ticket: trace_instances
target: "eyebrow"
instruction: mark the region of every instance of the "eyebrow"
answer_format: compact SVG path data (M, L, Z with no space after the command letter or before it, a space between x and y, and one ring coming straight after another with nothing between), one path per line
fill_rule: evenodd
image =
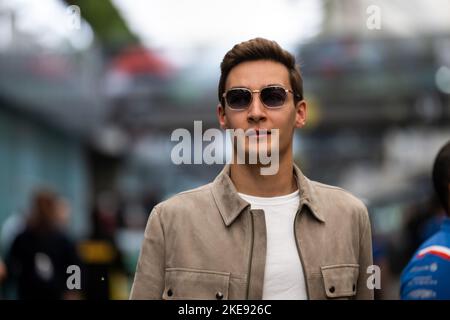
M275 83L271 84L263 85L261 88L273 86L278 86L285 87L285 85L278 83ZM234 86L229 89L242 88L249 88L245 86Z

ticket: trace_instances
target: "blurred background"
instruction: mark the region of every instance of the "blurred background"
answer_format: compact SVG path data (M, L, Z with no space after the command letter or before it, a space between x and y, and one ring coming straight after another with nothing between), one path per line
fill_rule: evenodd
M274 40L296 55L302 69L309 116L307 128L297 131L294 142L296 161L309 178L345 188L364 200L369 209L372 226L375 263L382 268L381 290L376 293L377 299L398 299L400 273L419 244L437 230L444 214L434 198L430 175L434 157L450 136L450 0L339 0L221 1L199 0L105 0L99 1L79 0L0 0L0 298L9 299L44 296L69 299L127 299L130 289L148 215L154 205L176 193L211 181L221 169L221 165L174 165L169 157L172 149L171 133L177 128L194 129L193 120L203 120L203 130L219 127L216 119L217 87L222 56L235 44L258 36ZM55 285L43 284L31 276L24 282L16 278L34 265L41 278L67 278L65 267L69 264L82 265L81 288L72 295ZM47 254L37 255L35 260L18 263L30 247L50 252L59 259L53 263ZM34 293L26 290L27 283L35 288ZM38 233L26 233L31 227Z

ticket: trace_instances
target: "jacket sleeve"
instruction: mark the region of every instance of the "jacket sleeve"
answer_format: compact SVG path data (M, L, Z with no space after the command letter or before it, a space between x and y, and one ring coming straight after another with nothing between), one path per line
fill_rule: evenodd
M165 251L164 234L160 219L160 214L155 207L150 214L144 234L144 238L142 246L130 295L130 299L142 300L145 299L161 299L164 288L165 266Z
M356 299L363 300L374 300L374 291L368 282L371 282L372 277L372 273L368 272L368 267L373 265L372 246L372 242L371 229L369 217L367 210L364 205L362 217L361 229L359 249L359 263L360 267L359 271L358 284Z

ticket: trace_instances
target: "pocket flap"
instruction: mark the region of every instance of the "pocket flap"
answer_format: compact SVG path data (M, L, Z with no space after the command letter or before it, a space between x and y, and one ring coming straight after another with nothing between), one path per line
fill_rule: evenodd
M165 288L163 294L163 299L201 299L203 300L212 299L223 300L228 299L228 294L230 273L197 269L181 268L167 268L165 274Z
M359 275L359 264L341 264L339 265L322 266L321 271L323 278L325 290L327 297L331 298L346 297L350 297L355 295L356 293L358 275Z

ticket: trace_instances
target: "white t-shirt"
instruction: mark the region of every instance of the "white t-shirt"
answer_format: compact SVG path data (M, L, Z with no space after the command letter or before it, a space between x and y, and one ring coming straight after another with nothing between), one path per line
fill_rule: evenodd
M263 296L263 300L307 300L307 295L303 270L296 243L294 233L294 220L299 204L299 190L287 195L275 197L257 197L239 193L240 196L251 205L251 209L263 209L265 216L267 235L267 245L265 271L264 277Z

